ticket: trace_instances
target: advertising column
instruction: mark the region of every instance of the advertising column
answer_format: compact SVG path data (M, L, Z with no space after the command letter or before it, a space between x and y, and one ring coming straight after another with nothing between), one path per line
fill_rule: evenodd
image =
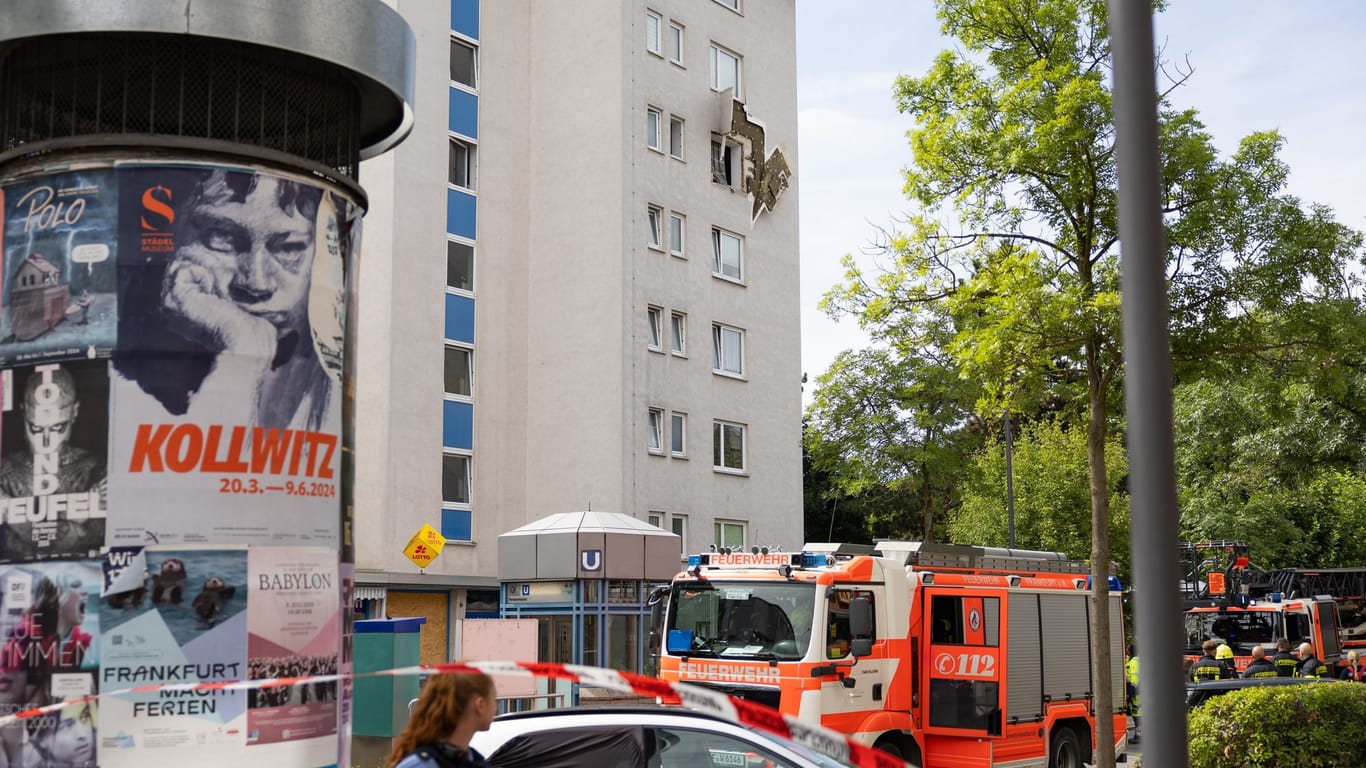
M83 696L145 686L336 675L342 655L342 385L348 263L354 256L358 207L340 190L313 179L250 164L148 161L109 158L76 172L19 174L0 183L0 209L4 271L0 281L0 442L0 598L0 715ZM0 765L145 766L150 759L205 765L332 765L338 761L338 733L346 730L333 679L249 690L121 692L0 730Z

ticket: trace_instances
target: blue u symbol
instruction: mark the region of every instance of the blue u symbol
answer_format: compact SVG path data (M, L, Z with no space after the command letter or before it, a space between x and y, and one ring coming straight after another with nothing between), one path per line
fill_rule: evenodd
M591 550L581 550L581 566L584 571L599 571L602 567L602 550L591 549Z

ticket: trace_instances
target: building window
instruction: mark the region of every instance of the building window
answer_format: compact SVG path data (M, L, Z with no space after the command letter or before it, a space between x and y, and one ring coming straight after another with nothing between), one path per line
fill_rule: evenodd
M713 133L711 145L711 169L713 182L727 186L733 189L739 189L741 185L742 151L738 144L724 139Z
M736 549L743 549L745 542L746 525L742 522L716 520L714 524L714 541L717 547L728 547Z
M446 394L467 397L471 396L472 368L472 350L462 347L447 345L445 349L444 362L444 390Z
M648 331L647 347L654 351L662 351L662 346L661 342L662 334L662 308L650 305L647 309Z
M663 410L651 408L648 412L647 441L647 447L650 453L662 453L663 414Z
M670 415L670 450L673 456L682 458L686 456L686 414L673 411Z
M470 456L448 453L443 455L442 490L444 503L466 505L470 504Z
M743 353L745 330L719 324L713 324L712 329L713 352L712 359L714 372L739 376L743 376Z
M673 63L683 65L683 51L684 29L681 25L671 22L666 33L665 44L667 58Z
M470 190L474 190L475 168L475 146L451 137L449 141L448 172L448 182L453 186Z
M448 287L466 291L473 291L474 246L468 244L454 241L448 241L447 254L447 283Z
M477 88L477 53L474 46L463 41L452 38L450 42L450 80L470 88Z
M660 15L652 11L647 11L645 24L646 42L646 48L649 52L659 55L661 52L661 32L662 20Z
M684 515L672 515L670 519L670 524L672 532L679 536L683 548L683 552L687 552L687 539L686 535L687 529L687 517Z
M663 529L663 524L664 514L659 512L651 512L647 514L647 521L649 525Z
M656 151L662 151L661 127L662 123L662 111L656 108L651 107L647 109L647 147Z
M735 234L713 227L712 234L713 255L712 260L712 275L736 281L742 280L742 238Z
M739 12L740 10L740 0L716 0L714 1L734 11Z
M647 243L649 247L658 250L662 250L662 209L654 206L647 207L648 235Z
M670 252L676 256L683 257L685 253L685 216L676 212L671 212L670 217L670 229L669 234Z
M733 472L745 472L745 426L735 423L716 421L713 425L713 449L714 469Z
M713 43L710 47L710 85L712 90L723 91L728 88L733 89L734 99L742 99L742 74L741 57Z
M686 314L681 312L671 312L670 349L671 353L678 356L686 356Z
M684 160L684 120L676 116L671 116L669 128L669 152L672 157L679 160Z

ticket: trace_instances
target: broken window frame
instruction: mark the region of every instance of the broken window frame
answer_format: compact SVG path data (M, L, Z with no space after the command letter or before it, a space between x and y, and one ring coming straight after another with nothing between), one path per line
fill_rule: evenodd
M728 187L733 190L743 190L743 154L741 146L737 143L726 138L719 134L712 134L711 155L710 161L712 182Z

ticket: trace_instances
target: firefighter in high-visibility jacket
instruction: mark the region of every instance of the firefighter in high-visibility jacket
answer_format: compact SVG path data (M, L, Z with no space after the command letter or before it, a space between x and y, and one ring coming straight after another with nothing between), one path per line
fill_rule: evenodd
M1256 678L1278 677L1279 673L1274 664L1266 658L1266 651L1262 646L1258 645L1252 648L1251 655L1251 661L1242 674L1243 679Z
M1202 646L1203 656L1195 663L1191 670L1191 679L1197 683L1231 678L1232 674L1227 666L1217 659L1215 655L1220 644L1217 640L1205 640Z
M1294 677L1298 666L1298 661L1290 651L1289 639L1282 637L1277 640L1277 653L1273 655L1271 662L1276 668L1279 677Z
M1139 728L1140 718L1140 705L1138 689L1139 683L1139 660L1135 652L1135 646L1129 645L1129 657L1125 665L1125 672L1127 684L1127 695L1129 707L1129 713L1133 721L1135 732Z
M1300 665L1298 672L1300 677L1324 677L1330 675L1330 668L1315 657L1312 645L1306 642L1299 646Z

